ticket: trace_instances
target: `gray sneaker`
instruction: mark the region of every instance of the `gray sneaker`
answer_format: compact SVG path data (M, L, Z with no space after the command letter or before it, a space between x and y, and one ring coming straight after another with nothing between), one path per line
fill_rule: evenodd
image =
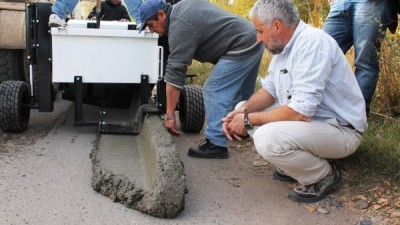
M309 185L300 185L292 190L288 193L289 198L296 202L309 203L317 202L326 197L329 192L338 188L340 184L341 176L339 169L334 165L332 165L333 173L332 175L328 176L316 183Z
M48 22L49 27L65 27L66 25L66 24L65 20L61 19L57 14L51 14L49 18L49 24Z

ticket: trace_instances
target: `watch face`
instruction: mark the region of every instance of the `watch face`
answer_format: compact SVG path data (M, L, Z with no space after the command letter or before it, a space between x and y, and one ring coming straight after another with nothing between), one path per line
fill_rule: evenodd
M250 130L254 129L253 125L249 123L245 123L244 126L244 127L246 130Z

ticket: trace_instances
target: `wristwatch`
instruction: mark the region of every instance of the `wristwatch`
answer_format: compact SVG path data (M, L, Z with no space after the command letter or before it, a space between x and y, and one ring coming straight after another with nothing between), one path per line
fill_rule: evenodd
M244 115L244 123L243 127L247 130L253 130L254 128L254 126L249 122L248 115L246 112Z
M161 119L166 121L171 120L175 120L175 115L172 115L164 114Z

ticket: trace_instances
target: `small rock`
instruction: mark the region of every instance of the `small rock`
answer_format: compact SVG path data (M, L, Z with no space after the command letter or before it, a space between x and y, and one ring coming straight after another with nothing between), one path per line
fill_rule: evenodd
M309 212L315 212L313 211L317 210L318 206L317 208L317 205L313 204L309 204L304 206Z
M369 205L367 204L369 203L364 200L359 200L355 202L354 207L354 208L359 209L364 209L368 208Z
M239 181L236 181L236 179L231 179L233 180L228 180L228 182L231 186L236 187L240 187L241 185Z
M372 225L372 222L368 220L363 220L365 221L361 221L360 224L361 225Z
M329 211L321 207L318 207L317 211L322 214L328 214L329 212Z
M331 202L332 206L338 207L338 208L342 207L342 203L339 202L334 199L332 199Z
M269 163L263 160L257 160L253 162L253 166L267 166L268 164Z
M323 202L325 205L326 206L333 206L338 208L342 207L342 203L341 203L329 196L327 197L323 200Z
M371 223L371 225L373 224L377 225L378 224L383 224L382 218L378 216L373 216L369 218L369 220ZM392 223L395 224L399 224L397 223Z

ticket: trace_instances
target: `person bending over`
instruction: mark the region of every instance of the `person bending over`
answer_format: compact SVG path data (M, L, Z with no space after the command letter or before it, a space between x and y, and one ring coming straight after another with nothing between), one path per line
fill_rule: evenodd
M142 22L141 31L147 26L151 32L157 33L161 36L168 36L170 54L168 58L164 79L166 83L166 96L167 100L166 109L166 120L164 124L172 135L178 135L182 134L175 127L176 123L174 114L180 93L185 83L185 76L188 68L191 64L193 59L203 62L209 62L216 65L203 86L203 93L207 122L205 130L205 140L195 147L190 148L188 152L189 156L201 158L228 158L227 139L222 132L222 118L233 109L238 102L247 99L255 91L255 84L264 47L256 39L256 32L250 22L243 18L226 11L205 0L189 0L181 1L174 5L169 4L162 0L146 0L140 8L140 16Z

